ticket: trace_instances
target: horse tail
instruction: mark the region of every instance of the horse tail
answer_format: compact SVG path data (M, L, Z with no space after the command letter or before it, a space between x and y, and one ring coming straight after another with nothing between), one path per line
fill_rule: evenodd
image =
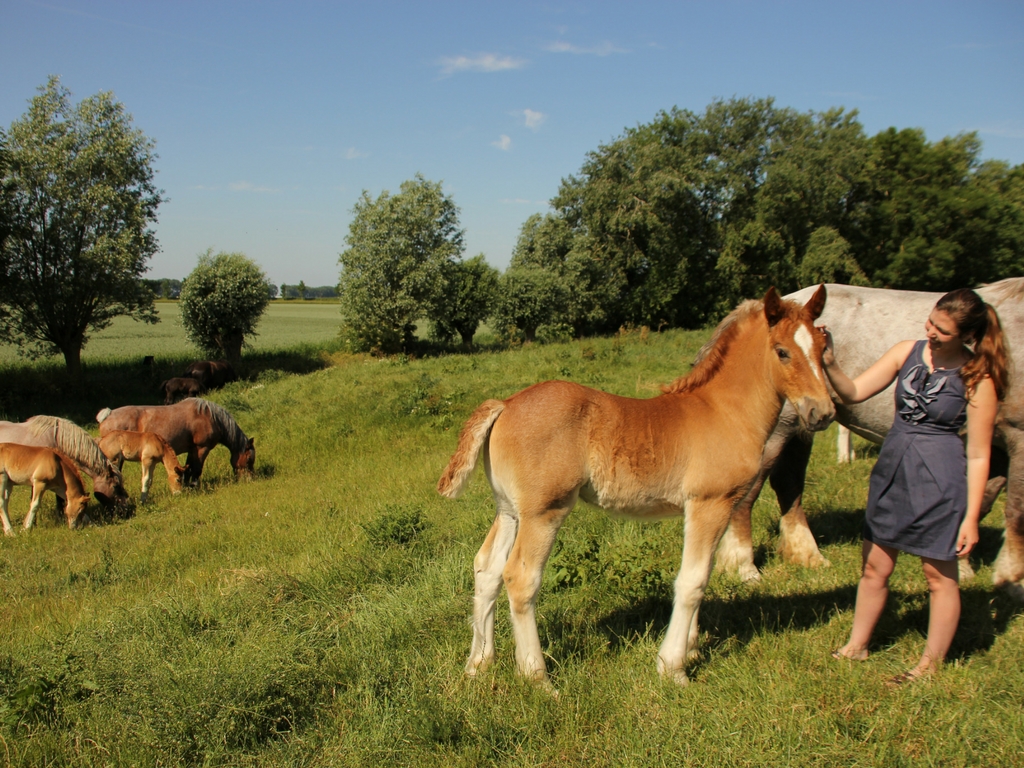
M108 406L98 412L95 418L97 423L101 423L113 412Z
M487 439L494 422L506 407L503 401L489 399L479 406L465 423L460 433L457 448L437 484L437 490L443 496L454 499L461 494L477 463L481 450Z

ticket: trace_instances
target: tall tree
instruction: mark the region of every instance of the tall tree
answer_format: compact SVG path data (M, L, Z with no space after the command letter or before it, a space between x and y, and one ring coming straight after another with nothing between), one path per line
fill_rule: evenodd
M889 128L872 138L864 200L857 238L851 241L872 283L884 287L939 291L991 281L1024 271L1024 217L1019 191L1020 166L1012 171L1005 163L982 163L980 159L981 143L973 132L930 144L921 130Z
M417 320L426 317L444 292L447 269L462 256L464 231L459 228L458 209L451 197L443 193L441 183L430 182L417 173L414 179L403 182L397 195L385 190L374 200L365 189L353 209L354 216L346 241L348 247L340 256L341 269L339 291L343 321L352 341L358 348L397 353L412 343Z
M97 94L74 105L58 77L51 77L30 102L28 112L9 127L2 183L9 196L10 233L0 251L0 316L9 337L30 354L62 353L68 370L75 378L81 374L81 352L91 332L107 327L115 316L126 315L145 322L157 322L152 293L140 280L147 263L158 248L152 226L162 197L154 185L154 143L132 125L131 117L109 91Z
M470 347L479 325L491 315L498 293L499 272L487 263L483 253L465 261L451 262L446 273L444 292L435 300L431 315L434 325L433 334L438 340L448 341L458 335L465 347Z
M242 253L220 253L213 255L211 249L199 257L197 266L183 281L179 303L182 321L188 340L208 354L224 357L234 365L240 361L242 348L247 338L256 334L256 327L270 300L270 284L262 269Z

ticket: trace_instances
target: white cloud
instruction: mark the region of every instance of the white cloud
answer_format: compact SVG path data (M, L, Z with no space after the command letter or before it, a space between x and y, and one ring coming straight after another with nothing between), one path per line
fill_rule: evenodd
M565 41L554 41L545 46L545 50L555 53L568 53L586 55L606 56L615 53L627 53L628 51L614 45L610 42L606 41L599 45L588 47L574 45Z
M499 56L495 54L486 53L472 56L442 57L438 63L441 67L442 74L449 75L460 72L470 71L477 72L495 72L519 69L526 65L527 61L507 56Z
M1002 138L1019 139L1024 138L1024 127L1020 123L1008 122L1003 122L996 124L978 128L978 132L987 135L997 136Z
M254 184L248 181L240 181L229 184L229 188L234 191L242 191L264 193L278 192L279 190L270 187L254 185Z
M511 146L511 140L509 136L503 134L498 141L491 142L492 146L494 146L504 151L508 151Z
M526 127L535 130L539 128L542 123L546 121L548 115L528 108L522 111L525 121Z
M358 151L355 147L351 147L346 150L345 155L345 159L350 160L366 157L367 155L366 153Z

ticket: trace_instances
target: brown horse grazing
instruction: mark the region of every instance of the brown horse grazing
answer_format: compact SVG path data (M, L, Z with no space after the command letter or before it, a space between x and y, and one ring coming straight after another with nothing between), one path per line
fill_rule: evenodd
M123 486L123 479L119 470L108 461L87 432L69 420L53 416L39 415L30 418L22 423L0 421L0 442L5 442L54 449L71 459L79 470L89 476L92 482L94 496L105 506L128 502L128 496Z
M497 507L494 523L474 561L475 583L472 645L465 672L473 677L494 660L494 605L503 580L508 590L516 648L517 668L524 676L545 682L546 672L535 619L535 604L544 566L559 528L579 497L611 511L643 519L685 515L685 541L671 619L658 658L659 673L685 685L685 663L696 651L698 610L710 573L715 549L735 507L748 495L758 475L762 451L787 400L793 404L808 429L823 430L835 415L821 366L823 338L812 326L825 304L824 286L804 306L781 300L773 287L760 302L746 301L721 323L690 374L663 388L661 396L645 400L620 397L567 382L552 381L534 385L503 401L487 400L468 419L459 437L458 447L437 485L439 493L453 499L463 490L481 453Z
M219 405L199 398L189 398L173 405L157 406L126 406L112 410L106 407L96 415L101 437L116 430L156 433L170 445L176 454L188 453L185 481L189 483L198 482L207 456L216 445L224 444L231 452L231 463L237 475L252 476L255 460L254 440L247 437L225 408Z
M163 462L172 494L180 493L182 489L182 480L188 468L181 466L173 449L163 438L153 432L142 432L115 430L107 433L97 441L100 450L121 469L125 460L142 463L141 495L140 501L145 504L153 479L153 470L158 462Z
M6 443L0 443L0 517L5 535L10 536L14 534L8 513L10 494L12 485L30 485L32 489L31 504L23 525L26 530L32 527L44 493L48 489L65 500L65 513L69 528L79 527L84 520L83 513L88 503L89 498L77 469L70 459L49 448Z
M159 389L164 398L165 404L169 405L184 398L191 397L196 397L200 395L205 391L203 385L198 379L190 377L177 377L162 382Z
M226 384L238 380L234 369L228 361L220 361L199 361L191 363L184 373L182 377L190 377L200 381L204 389L208 390L222 387Z

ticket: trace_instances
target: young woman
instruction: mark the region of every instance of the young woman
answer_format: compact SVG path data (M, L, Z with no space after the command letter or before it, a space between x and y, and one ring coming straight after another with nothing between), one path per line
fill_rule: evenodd
M858 589L853 627L848 643L832 653L834 657L862 660L868 657L868 644L887 599L889 579L900 551L920 556L930 592L928 637L919 664L887 682L896 686L930 673L944 660L956 630L960 614L957 556L968 554L978 542L980 509L989 469L990 451L996 414L1007 385L1008 359L997 312L970 289L959 289L941 297L925 323L926 340L899 342L857 378L851 379L836 365L830 333L823 328L827 342L824 358L825 370L838 396L849 405L876 395L896 379L896 415L871 475L863 536L863 567ZM966 423L966 452L959 434Z

